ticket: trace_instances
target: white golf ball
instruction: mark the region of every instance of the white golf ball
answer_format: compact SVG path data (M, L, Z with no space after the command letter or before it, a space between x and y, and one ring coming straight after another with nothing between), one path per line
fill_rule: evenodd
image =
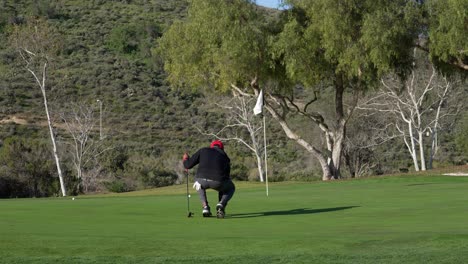
M75 197L73 197L72 200L75 200Z
M189 199L191 196L192 195L188 195Z

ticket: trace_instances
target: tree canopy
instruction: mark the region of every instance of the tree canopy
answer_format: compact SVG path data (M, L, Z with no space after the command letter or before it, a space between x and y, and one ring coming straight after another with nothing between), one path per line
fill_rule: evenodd
M159 46L165 65L165 69L169 75L169 80L175 85L187 85L194 87L209 86L224 91L229 88L231 83L240 84L247 84L250 79L265 74L265 62L268 62L267 45L267 33L264 26L265 20L256 10L252 2L243 0L224 1L212 0L193 0L187 18L182 21L176 21L164 35L159 42Z
M289 12L289 19L274 45L275 54L277 58L282 58L287 70L288 75L307 86L311 86L320 81L331 78L336 75L341 75L350 81L357 80L370 82L375 81L375 77L391 70L396 70L403 73L409 68L411 59L411 48L418 24L412 22L418 16L418 6L412 1L399 0L395 1L356 1L348 0L330 1L326 0L310 1L300 1L292 0L287 2L293 7Z
M428 21L428 32L423 32L429 36L429 50L431 58L436 62L443 62L452 64L468 72L468 43L467 39L468 33L468 1L464 0L429 0L426 6Z

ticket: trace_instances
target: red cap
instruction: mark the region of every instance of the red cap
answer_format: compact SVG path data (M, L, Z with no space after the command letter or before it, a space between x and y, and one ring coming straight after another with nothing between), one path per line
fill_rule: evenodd
M224 148L223 143L219 140L214 140L210 145L211 149L212 148L215 146L217 146L222 149Z

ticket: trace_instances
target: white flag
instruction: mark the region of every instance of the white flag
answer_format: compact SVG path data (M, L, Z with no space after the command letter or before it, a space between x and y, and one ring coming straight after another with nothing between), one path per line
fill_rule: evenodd
M262 113L263 109L263 90L261 90L257 99L256 105L255 106L253 110L254 114L254 115L258 115Z

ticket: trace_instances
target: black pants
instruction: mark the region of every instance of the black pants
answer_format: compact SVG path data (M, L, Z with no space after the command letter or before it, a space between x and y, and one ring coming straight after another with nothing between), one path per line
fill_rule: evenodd
M194 179L199 182L201 186L200 190L198 192L201 202L207 204L208 206L208 202L206 194L206 189L213 189L218 191L218 203L222 204L225 209L229 201L233 196L235 191L235 187L234 183L230 180L221 182L207 179L199 178Z

